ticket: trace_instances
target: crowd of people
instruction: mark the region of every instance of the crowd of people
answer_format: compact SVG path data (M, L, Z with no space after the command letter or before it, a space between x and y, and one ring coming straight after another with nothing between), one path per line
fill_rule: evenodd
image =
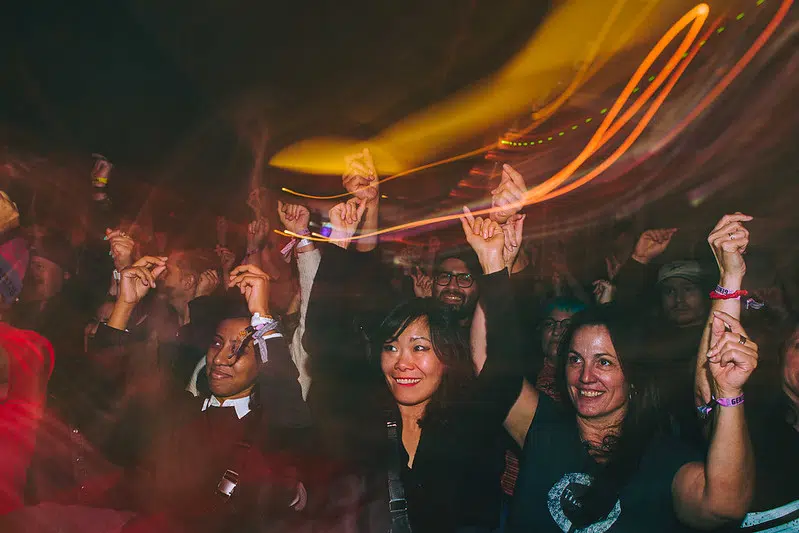
M0 197L0 385L0 531L125 533L283 531L316 533L736 531L799 532L799 321L778 278L764 274L770 258L754 249L747 226L753 217L735 211L721 218L704 238L706 254L665 263L659 261L679 228L650 229L609 255L602 279L577 280L559 249L549 278L532 274L536 261L524 232L525 179L506 164L485 217L463 208L460 243L431 236L425 249L408 250L389 262L379 238L380 183L368 151L348 159L342 185L348 197L325 213L332 229L326 239L311 231L311 209L289 198L257 207L276 210L280 234L271 230L267 216L257 216L247 229L246 253L229 250L222 219L215 248L182 248L168 235L147 235L126 219L75 246L62 228L20 223L20 209L5 192ZM98 214L107 203L102 179L95 190Z

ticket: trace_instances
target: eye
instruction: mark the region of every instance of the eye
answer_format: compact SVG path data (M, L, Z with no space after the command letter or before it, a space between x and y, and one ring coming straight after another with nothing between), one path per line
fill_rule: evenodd
M607 367L609 367L613 365L613 361L612 361L609 359L605 358L601 358L599 361L600 366Z
M554 325L555 325L554 321L550 320L545 320L542 324L543 328L546 329L554 329Z
M383 346L382 351L385 352L395 352L397 347L391 344L387 344Z
M424 345L418 344L420 345L415 345L413 348L414 351L428 351L429 349L429 347Z
M578 355L574 354L569 354L567 361L569 364L574 365L582 363L582 357Z

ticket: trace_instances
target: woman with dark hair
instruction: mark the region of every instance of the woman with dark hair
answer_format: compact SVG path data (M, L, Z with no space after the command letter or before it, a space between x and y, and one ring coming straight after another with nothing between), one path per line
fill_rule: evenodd
M558 374L564 397L569 399L570 412L561 411L551 399L538 393L526 384L505 425L511 435L523 449L522 464L508 531L595 532L679 531L690 528L709 529L738 522L745 514L753 493L754 463L743 407L743 387L757 364L758 346L747 337L738 320L726 312L714 311L708 321L703 345L699 347L697 386L714 392L713 401L702 410L714 417L705 460L669 432L668 410L662 406L648 331L641 327L639 317L611 304L576 314L561 346ZM711 242L724 241L724 251L719 248L721 272L743 276L731 257L739 258L749 239L740 222L746 218L723 219L711 235Z
M518 395L523 375L514 355L518 353L517 330L506 331L503 321L513 314L513 300L504 252L505 241L502 229L494 222L477 218L462 221L470 243L476 251L484 274L479 280L487 324L487 347L490 357L479 377L475 376L468 345L462 335L457 316L433 298L416 299L396 305L386 314L378 304L388 290L388 284L378 276L377 255L345 251L363 212L357 198L331 209L332 245L325 248L311 296L304 343L310 356L313 380L308 399L318 423L346 473L367 481L350 505L359 509L357 531L431 532L492 531L497 525L499 502L499 466L492 470L486 460L488 448L497 442L506 413ZM330 515L343 514L341 509L332 509ZM520 238L521 224L514 229Z

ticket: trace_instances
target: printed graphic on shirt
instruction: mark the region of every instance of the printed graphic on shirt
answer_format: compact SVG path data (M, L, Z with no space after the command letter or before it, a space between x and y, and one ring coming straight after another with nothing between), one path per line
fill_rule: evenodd
M748 513L745 517L741 525L741 530L746 532L773 533L794 532L799 531L799 499L780 507L766 511Z
M582 508L581 498L592 484L592 477L583 473L568 473L557 482L548 493L548 506L551 516L564 533L603 533L609 530L619 517L621 512L621 504L618 500L608 515L601 520L585 527L572 530L572 520L568 517L572 516Z

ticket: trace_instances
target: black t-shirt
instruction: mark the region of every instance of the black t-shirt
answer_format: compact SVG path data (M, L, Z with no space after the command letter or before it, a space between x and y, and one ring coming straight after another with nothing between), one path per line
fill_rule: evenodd
M665 436L656 438L645 451L638 470L623 488L615 505L604 519L583 528L573 528L569 510L579 503L579 497L593 481L592 475L602 468L590 456L581 441L573 415L564 413L550 398L541 395L538 407L523 449L520 470L508 526L509 532L565 532L586 533L660 531L670 533L687 529L679 524L673 509L671 489L673 479L678 470L686 463L700 459L700 455L675 438Z
M740 528L745 531L775 533L780 532L799 531L799 431L795 430L786 420L786 412L784 406L773 406L769 409L759 409L748 413L750 432L755 457L756 471L755 495L749 511Z

